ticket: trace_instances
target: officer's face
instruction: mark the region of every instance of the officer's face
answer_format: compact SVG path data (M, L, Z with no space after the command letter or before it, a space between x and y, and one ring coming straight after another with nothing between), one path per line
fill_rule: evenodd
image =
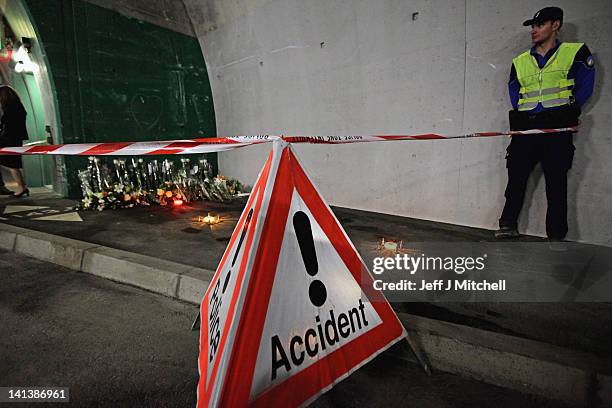
M558 22L548 21L540 23L533 24L531 30L531 38L533 43L536 44L544 42L549 39L558 28Z

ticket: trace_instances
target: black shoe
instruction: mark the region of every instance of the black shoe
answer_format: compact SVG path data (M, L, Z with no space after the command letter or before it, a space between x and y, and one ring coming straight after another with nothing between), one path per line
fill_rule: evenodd
M23 192L16 194L14 193L10 196L13 198L17 198L28 197L30 194L30 192L28 188L24 189L26 190L21 191Z
M516 228L508 227L499 227L501 228L494 232L494 235L496 239L505 239L518 238L520 235L517 230Z
M568 245L566 240L562 238L547 238L546 241L550 250L558 252L564 252L568 250Z
M9 190L4 186L0 186L0 195L13 195L14 193L13 191Z

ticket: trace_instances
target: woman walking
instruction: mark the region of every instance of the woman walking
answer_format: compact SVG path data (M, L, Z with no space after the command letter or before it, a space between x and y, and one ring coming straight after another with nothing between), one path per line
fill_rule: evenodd
M12 87L3 84L0 88L0 147L6 147L21 146L23 141L28 139L26 124L26 111L22 104L18 95ZM11 197L18 198L29 196L29 190L25 185L21 171L23 166L21 155L0 155L0 165L6 167L17 184L17 191L14 192Z

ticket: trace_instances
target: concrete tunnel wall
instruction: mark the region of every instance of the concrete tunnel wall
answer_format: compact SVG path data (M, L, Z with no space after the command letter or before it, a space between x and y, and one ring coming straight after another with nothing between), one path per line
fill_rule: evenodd
M507 112L510 107L506 84L512 57L530 46L529 30L521 23L550 2L520 0L515 2L480 0L450 1L328 1L267 0L183 0L208 64L219 135L270 133L275 134L399 134L429 132L456 133L508 129ZM505 157L507 137L460 140L405 142L336 146L295 146L299 156L327 200L334 205L491 229L495 229L501 211L506 180ZM576 153L569 179L569 239L612 245L612 188L611 85L606 73L612 62L612 36L609 31L612 3L608 0L577 2L564 0L555 2L566 11L562 40L587 42L594 55L597 69L596 91L583 111L581 131L575 137ZM262 164L269 145L220 154L220 171L251 185ZM543 176L539 168L531 179L519 229L523 232L543 236L546 206Z

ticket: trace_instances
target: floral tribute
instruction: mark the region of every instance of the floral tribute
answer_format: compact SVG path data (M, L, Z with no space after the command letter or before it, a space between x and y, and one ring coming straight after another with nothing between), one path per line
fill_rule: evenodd
M182 158L179 166L167 159L162 161L154 160L147 162L140 158L105 160L91 156L86 170L80 170L78 174L83 194L83 198L76 208L84 210L101 210L156 205L172 205L179 200L186 202L205 200L224 202L231 200L243 191L243 186L236 180L217 175L213 177L212 166L204 159L199 159L192 166L189 158Z

